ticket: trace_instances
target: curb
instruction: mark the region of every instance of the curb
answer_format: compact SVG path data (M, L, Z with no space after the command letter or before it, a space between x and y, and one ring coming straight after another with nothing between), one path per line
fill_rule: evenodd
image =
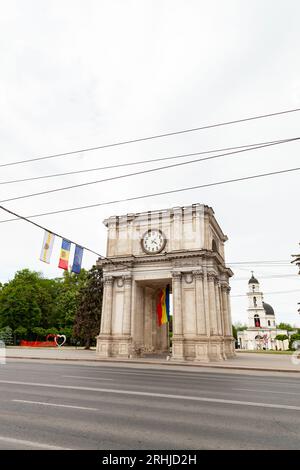
M219 365L211 363L205 364L196 363L192 362L191 363L181 362L161 362L143 361L125 360L97 359L67 358L47 358L28 356L6 356L7 359L39 360L52 361L85 362L103 363L126 364L143 364L147 365L168 366L174 367L175 366L195 367L204 368L211 368L231 370L258 371L275 372L300 373L300 369L288 369L259 367L245 366L223 365Z

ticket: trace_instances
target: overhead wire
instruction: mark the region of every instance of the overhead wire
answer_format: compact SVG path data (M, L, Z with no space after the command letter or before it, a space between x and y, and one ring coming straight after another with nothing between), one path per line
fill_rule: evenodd
M126 198L86 205L82 206L78 206L70 208L51 211L37 214L32 214L25 217L30 218L34 218L63 213L72 212L80 210L84 210L97 207L110 205L137 200L145 199L159 196L191 191L198 189L202 189L215 186L234 183L235 182L247 181L255 179L278 175L283 174L291 173L300 170L300 167L296 167L277 171L258 174L237 178L199 185L188 187L148 194ZM5 223L17 220L19 219L7 219L5 220L1 220L0 223Z
M98 256L103 259L108 259L103 256L95 251L83 245L73 241L71 239L64 236L48 228L30 220L28 218L14 212L6 208L1 205L0 208L1 209L6 212L18 217L19 220L23 220L41 229L45 230L58 237L62 239L65 239L70 242L76 245L78 245L85 250L97 255Z
M120 163L93 168L51 174L32 177L22 178L12 180L4 181L0 181L0 185L4 185L9 184L25 182L58 177L67 176L92 172L103 170L114 169L122 167L134 166L143 164L154 163L160 161L164 161L169 160L178 159L200 155L229 151L230 150L235 150L252 147L270 144L283 143L291 140L291 138L287 138L285 139L279 139L271 141L267 141L256 143L242 145L202 151L190 153L171 156L161 157L143 160L140 160L132 162ZM219 157L217 156L202 158L201 161L213 159Z
M0 203L5 203L22 199L25 199L48 194L79 188L110 181L113 181L129 177L141 175L159 171L167 169L179 167L194 163L197 163L207 159L218 158L239 154L272 146L298 141L300 140L300 137L295 137L290 139L257 146L226 153L216 155L204 158L196 159L185 162L175 163L161 167L152 168L145 170L125 174L93 181L56 188L23 195L5 199L0 201Z
M49 155L11 162L1 163L0 167L4 167L34 162L49 159L68 156L108 148L125 145L146 141L190 133L203 130L247 122L255 120L267 118L299 112L300 108L296 108L270 113L264 114L228 121L205 125L198 127L181 130L148 136L144 137L121 141L111 143L92 147L89 147L71 151L58 153Z

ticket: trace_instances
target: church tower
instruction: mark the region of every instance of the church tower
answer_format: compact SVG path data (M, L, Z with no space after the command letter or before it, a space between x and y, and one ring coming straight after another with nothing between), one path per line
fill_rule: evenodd
M252 275L248 283L249 287L249 290L247 294L249 302L248 311L248 325L250 328L255 327L262 327L264 322L265 312L263 305L263 295L260 291L260 286L258 280L254 276L253 270Z
M249 289L247 295L249 300L248 313L248 326L251 328L258 328L275 327L275 316L273 308L268 304L263 301L263 294L260 290L260 286L258 280L254 276L253 270L252 275L248 283Z

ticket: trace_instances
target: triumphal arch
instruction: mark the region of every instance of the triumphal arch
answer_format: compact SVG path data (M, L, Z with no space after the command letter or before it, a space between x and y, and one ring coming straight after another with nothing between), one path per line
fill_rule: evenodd
M104 281L103 303L100 333L97 339L97 354L101 357L133 357L140 354L154 354L165 353L177 361L215 361L234 357L234 340L232 333L229 292L229 279L233 273L225 264L224 255L224 243L227 239L216 220L212 208L198 203L187 207L176 207L169 209L110 217L103 222L108 230L106 259L101 259L96 263L103 268ZM171 291L172 321L159 326L156 313L158 293L167 285Z

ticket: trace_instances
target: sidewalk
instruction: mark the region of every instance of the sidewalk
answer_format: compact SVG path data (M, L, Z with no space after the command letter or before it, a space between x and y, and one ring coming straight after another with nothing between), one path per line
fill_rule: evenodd
M172 367L176 366L210 368L241 370L250 370L300 373L300 365L293 364L291 355L269 354L241 353L237 351L236 358L220 362L204 363L187 362L183 363L178 361L168 360L163 356L159 357L147 357L128 359L120 359L110 358L104 359L97 356L95 350L86 350L79 348L66 347L58 348L40 348L18 347L6 347L6 357L9 359L28 359L43 360L66 361L76 361L100 363L111 363L118 364L122 363L133 364L148 364Z

